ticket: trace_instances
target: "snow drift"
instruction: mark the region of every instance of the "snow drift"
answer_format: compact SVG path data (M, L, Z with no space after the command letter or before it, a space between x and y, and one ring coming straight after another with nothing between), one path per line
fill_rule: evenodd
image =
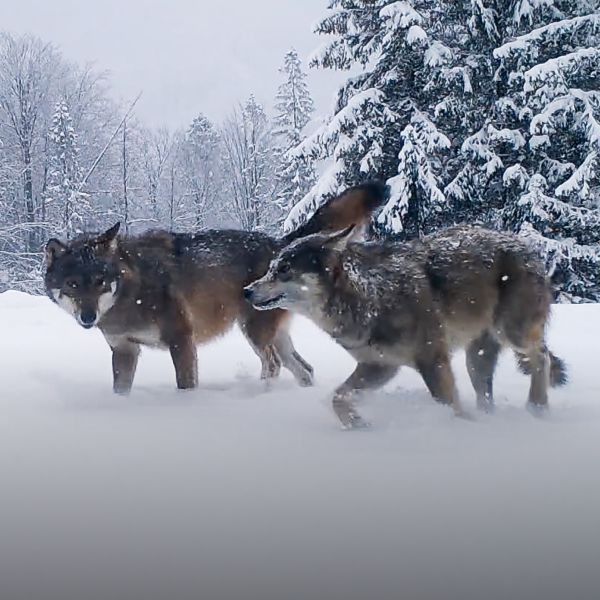
M169 353L144 350L132 395L126 398L111 395L110 351L98 331L85 331L44 298L11 292L0 295L0 329L2 336L0 423L0 597L4 600L128 598L225 599L394 599L597 598L600 587L600 480L600 412L597 381L600 322L600 305L556 306L549 344L569 364L571 384L551 394L551 414L538 420L524 410L528 381L515 368L512 356L504 354L497 375L497 415L476 415L475 422L460 421L430 399L417 375L406 368L382 392L371 395L361 410L375 425L369 432L341 432L328 404L331 391L354 368L350 357L307 321L297 318L292 331L298 350L314 364L318 383L313 389L299 389L287 373L267 391L258 379L260 364L238 331L199 350L200 390L177 393ZM474 411L474 398L460 354L454 362L464 403Z

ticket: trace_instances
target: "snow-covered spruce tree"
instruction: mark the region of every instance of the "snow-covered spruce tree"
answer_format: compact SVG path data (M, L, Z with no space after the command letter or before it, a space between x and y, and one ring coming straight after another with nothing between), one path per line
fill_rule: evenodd
M279 86L275 102L274 134L278 144L277 151L279 162L276 172L277 200L283 215L287 215L293 206L299 202L309 191L315 182L315 174L311 158L288 152L299 145L304 138L303 131L310 120L315 107L306 82L306 75L302 69L302 64L297 52L293 49L286 53L283 66L280 70L284 77L284 82Z
M46 190L46 198L47 216L57 229L57 233L70 238L78 232L82 231L90 212L90 207L87 196L80 191L82 176L78 159L79 152L77 136L72 125L72 120L67 103L63 100L59 100L56 105L48 137L49 143L48 152L49 156L48 183Z
M600 15L597 2L555 2L551 3L534 3L527 17L528 22L538 26L499 46L493 54L499 62L497 81L505 93L496 103L510 108L507 124L512 134L521 138L521 148L504 161L502 173L505 186L504 225L515 230L526 230L537 237L548 253L549 266L556 274L562 290L574 298L599 299L600 294L600 106ZM521 22L513 24L518 33L523 30ZM539 215L546 215L550 222L545 224ZM596 9L586 15L581 12Z
M334 36L314 57L311 64L317 67L359 71L340 88L333 117L294 150L296 155L329 160L329 165L305 198L293 208L286 222L286 229L294 228L315 210L325 198L348 186L373 177L387 181L391 188L390 200L379 215L376 226L382 232L410 236L426 232L452 218L443 190L441 156L450 149L451 142L432 117L445 98L448 115L453 107L450 98L459 84L463 93L469 93L469 83L456 65L459 55L445 41L458 44L459 12L444 10L443 3L426 0L401 1L333 0L329 3L330 12L316 27L318 33ZM458 24L450 35L452 19Z
M506 81L507 93L501 100L507 103L511 101L516 111L513 120L521 129L528 147L522 162L531 174L537 172L545 177L553 193L564 199L596 205L600 200L598 152L600 148L600 65L600 12L590 14L561 19L535 29L497 48L494 53L500 61L500 70ZM577 5L572 2L572 13Z
M598 241L600 226L600 210L581 207L577 207L547 194L547 182L541 174L535 174L528 182L526 191L515 205L511 206L510 221L514 230L527 237L544 252L547 258L548 273L561 288L560 300L577 301L583 298L600 302L600 245Z

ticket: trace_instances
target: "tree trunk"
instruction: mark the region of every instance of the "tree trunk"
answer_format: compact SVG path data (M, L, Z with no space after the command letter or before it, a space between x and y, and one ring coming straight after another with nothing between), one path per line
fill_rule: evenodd
M174 211L175 195L174 191L175 185L175 169L174 164L171 165L170 182L170 231L173 231L174 227Z
M26 219L29 226L27 233L26 243L28 252L34 252L38 250L37 246L35 233L33 225L35 221L35 210L33 196L32 174L31 157L30 149L28 145L23 145L23 152L24 169L23 174L23 190L26 209Z
M123 181L123 212L124 230L127 235L129 224L128 204L127 175L127 160L126 149L127 131L126 122L124 119L123 124L122 153Z

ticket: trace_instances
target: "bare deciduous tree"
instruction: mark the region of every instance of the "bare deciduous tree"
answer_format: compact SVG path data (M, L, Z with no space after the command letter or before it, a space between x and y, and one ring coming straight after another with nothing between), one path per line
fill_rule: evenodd
M266 115L261 105L251 96L245 104L239 107L225 123L222 134L225 154L224 172L226 173L232 206L232 211L239 225L244 229L264 229L266 225L266 216L277 208L273 200L274 195L273 176L269 153L273 148L271 133Z
M31 36L14 37L4 32L0 37L0 136L13 139L19 150L22 170L22 198L24 205L26 240L27 251L34 252L40 242L36 234L36 207L34 195L33 174L35 145L40 139L40 126L47 99L56 80L60 75L60 62L57 52L53 46Z

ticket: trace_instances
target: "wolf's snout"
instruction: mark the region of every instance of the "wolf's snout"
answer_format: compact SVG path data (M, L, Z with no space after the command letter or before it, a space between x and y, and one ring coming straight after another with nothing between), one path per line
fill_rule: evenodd
M251 302L253 298L254 295L254 291L251 286L246 286L243 291L244 297L247 301Z
M97 315L95 311L90 310L86 310L81 312L80 317L80 321L82 326L86 328L90 328L96 323Z

